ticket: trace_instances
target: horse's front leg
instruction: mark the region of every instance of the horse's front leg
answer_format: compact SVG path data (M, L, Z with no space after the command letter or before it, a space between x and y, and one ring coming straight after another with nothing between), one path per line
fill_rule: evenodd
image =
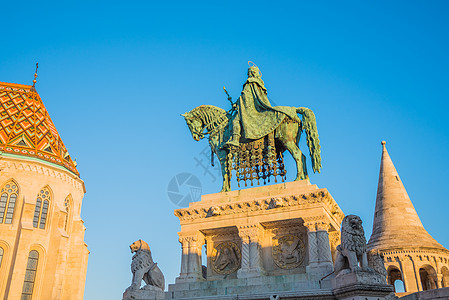
M227 155L226 151L218 151L218 155L220 163L222 175L223 184L222 185L222 190L219 192L226 192L231 190L230 187L230 177L228 173L226 161L227 159Z

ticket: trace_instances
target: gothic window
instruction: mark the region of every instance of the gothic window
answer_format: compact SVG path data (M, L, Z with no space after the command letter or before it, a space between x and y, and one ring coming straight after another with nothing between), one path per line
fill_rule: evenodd
M25 277L22 291L21 300L31 300L33 292L36 275L38 264L39 254L36 250L32 250L29 254L28 261L26 269Z
M2 188L0 192L1 193L0 198L0 224L4 223L5 224L11 224L12 222L16 201L18 197L18 187L15 182L11 180L5 184Z
M33 227L43 229L45 229L47 218L49 206L50 205L51 195L50 191L48 187L44 187L46 188L41 189L37 197L34 215L33 222Z
M71 204L70 200L70 196L68 196L65 200L64 205L66 216L65 214L64 229L67 233L68 227L70 214Z
M0 268L1 266L3 257L4 251L2 247L0 247Z

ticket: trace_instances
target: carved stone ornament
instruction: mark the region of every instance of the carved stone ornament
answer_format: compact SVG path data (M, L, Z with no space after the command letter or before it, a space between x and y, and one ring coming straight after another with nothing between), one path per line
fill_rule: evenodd
M272 253L273 259L275 263L279 268L286 269L293 269L299 266L303 263L305 255L305 247L303 242L301 238L297 236L293 235L285 235L279 238L273 238Z
M236 243L232 242L223 242L216 246L213 250L211 260L211 264L214 271L219 274L226 275L230 274L236 271L240 268L241 260L241 252L239 248Z

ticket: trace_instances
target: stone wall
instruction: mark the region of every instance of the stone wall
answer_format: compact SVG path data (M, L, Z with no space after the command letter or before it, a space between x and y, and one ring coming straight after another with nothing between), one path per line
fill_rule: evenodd
M2 279L0 283L0 299L20 299L22 294L28 259L31 250L38 251L37 269L32 290L32 299L83 299L88 253L87 246L84 242L85 227L80 216L82 202L85 190L83 181L77 176L62 167L37 160L0 155L0 188L4 187L7 182L14 182L18 188L18 195L14 209L11 224L0 223L0 246L5 251L0 266L0 274ZM39 224L35 225L36 200L40 191L47 193L46 198L49 202L45 225L41 227L40 220L44 211L40 209Z

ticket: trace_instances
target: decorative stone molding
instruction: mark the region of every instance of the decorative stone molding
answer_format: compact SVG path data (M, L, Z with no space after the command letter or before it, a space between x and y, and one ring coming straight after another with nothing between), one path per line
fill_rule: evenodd
M210 207L207 213L206 217L210 217L217 216L221 214L221 212L220 208L219 208L215 206L211 207Z
M248 238L252 240L254 239L258 240L257 239L260 234L260 230L259 225L241 225L243 226L239 226L238 231L239 236L243 239L244 239Z
M330 224L329 223L321 222L317 222L316 225L316 230L319 231L327 231L325 232L329 231L330 227Z
M263 210L276 209L282 209L287 207L298 206L302 208L319 203L325 204L329 210L330 215L334 216L337 223L341 223L344 215L340 208L327 191L320 191L307 194L297 195L291 195L283 197L271 198L260 200L255 200L244 202L233 203L216 206L197 208L191 208L177 209L174 214L182 221L216 216L219 215L229 215Z
M275 208L284 207L285 205L285 204L282 198L272 198L270 202L267 209L271 209Z
M58 171L56 168L48 167L43 163L37 161L29 162L22 160L11 160L8 156L8 158L0 156L0 171L5 172L9 169L33 172L38 174L56 178L68 183L77 189L83 189L83 184L80 178L72 174L68 171Z

